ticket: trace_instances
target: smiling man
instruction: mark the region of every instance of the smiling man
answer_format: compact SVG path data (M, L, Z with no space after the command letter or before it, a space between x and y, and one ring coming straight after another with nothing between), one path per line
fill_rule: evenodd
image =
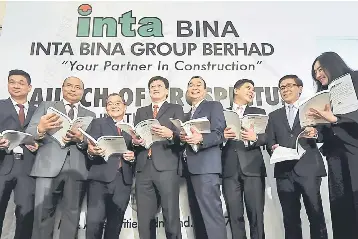
M287 155L287 160L275 164L274 173L277 185L277 190L282 209L285 234L285 239L302 239L302 231L300 214L301 208L300 198L302 197L310 224L310 234L312 239L326 239L328 238L320 191L322 177L326 176L326 172L322 157L317 147L315 138L312 138L312 133L306 138L300 138L299 142L306 153L298 160L292 160ZM295 75L286 75L279 80L279 88L281 96L285 103L285 106L270 113L268 125L266 130L267 138L267 150L270 155L279 146L290 148L296 148L296 141L298 136L302 131L300 126L298 108L299 104L298 101L302 92L303 82Z
M60 235L59 239L65 239L74 238L77 231L80 213L81 196L84 194L84 183L87 178L88 173L87 164L87 145L83 140L83 134L79 131L68 131L63 140L67 146L61 147L59 143L47 133L49 130L60 127L61 123L58 116L53 113L47 115L47 108L53 107L65 114L70 118L74 119L78 117L90 116L95 118L96 114L81 106L80 101L83 95L84 89L84 84L78 77L69 77L64 80L62 87L63 100L51 102L42 102L35 112L27 129L26 132L32 134L40 143L37 155L30 175L36 178L35 209L35 213L33 234L32 239L52 239L55 221L55 211L61 198L63 202Z
M91 156L91 166L88 177L89 182L88 189L88 199L86 239L103 239L119 238L125 212L129 202L132 183L133 173L132 163L134 160L134 151L129 151L121 155L112 155L106 162L102 156L105 151L101 148L94 145L88 141L88 152ZM118 93L111 93L106 100L106 110L108 117L93 120L89 134L96 140L102 136L123 136L127 145L130 150L132 137L130 135L116 127L116 122L122 122L126 109L125 103ZM103 227L106 220L105 232L103 237Z
M235 133L231 128L226 128L224 132L224 136L227 141L223 149L222 155L223 165L223 191L230 219L230 223L233 239L245 239L246 235L244 215L244 205L243 200L245 197L245 204L250 226L250 231L251 239L265 239L264 226L264 215L265 183L266 171L262 153L260 147L266 144L266 134L261 134L257 135L252 129L242 130L242 138L249 143L246 147L243 141L232 140L237 137ZM254 81L247 79L241 79L236 82L234 86L234 99L233 106L228 109L236 111L240 118L247 114L266 114L265 110L247 105L253 101L254 95Z
M138 139L133 135L133 142L135 146L136 162L136 189L139 237L142 239L154 239L156 235L155 219L158 207L158 201L162 205L165 230L167 239L181 239L181 231L179 205L179 174L178 169L179 161L180 145L179 130L171 123L170 118L183 120L184 114L182 106L175 104L168 103L166 100L168 96L169 83L166 78L159 76L154 76L149 80L148 85L150 96L152 102L149 106L143 107L138 109L135 116L135 125L144 120L151 119L157 119L161 125L152 128L153 133L167 139L166 140L154 143L149 150L143 147L143 140Z
M224 136L224 130L226 126L222 105L218 102L204 100L207 92L206 84L203 78L199 76L193 76L188 84L188 97L190 100L192 108L185 120L207 117L210 122L211 132L207 134L202 134L198 132L193 128L191 130L193 135L189 136L181 133L181 138L182 142L186 142L184 154L184 163L188 173L188 181L189 187L193 189L195 196L197 202L205 225L206 235L200 235L200 238L219 239L226 239L227 237L225 222L220 195L220 174L222 173L221 156L221 152L220 145L222 144ZM198 152L195 152L189 144L198 145ZM200 229L199 226L195 225L196 229Z

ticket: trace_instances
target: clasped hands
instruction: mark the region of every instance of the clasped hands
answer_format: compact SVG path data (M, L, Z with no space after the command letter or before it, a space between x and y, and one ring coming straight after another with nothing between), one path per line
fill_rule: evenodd
M197 131L198 130L194 127L192 127L190 128L191 134L191 136L189 136L183 131L180 132L180 140L183 142L185 142L191 145L196 145L201 143L202 141L203 143L203 135Z
M168 128L164 126L158 125L153 125L151 131L157 135L163 138L165 138L169 139L173 137L173 131ZM144 146L145 144L144 139L139 138L133 131L131 131L132 141L133 144L136 145L140 145Z

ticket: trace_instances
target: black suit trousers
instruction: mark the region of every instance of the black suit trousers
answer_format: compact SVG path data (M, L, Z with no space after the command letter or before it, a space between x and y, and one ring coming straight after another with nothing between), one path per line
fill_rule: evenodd
M131 188L132 186L124 183L122 170L120 169L117 173L114 180L109 183L91 180L89 181L87 199L87 218L86 239L102 239L103 229L104 227L104 234L103 239L107 239L118 238L120 234L125 212L129 203Z
M301 206L300 199L302 195L309 222L310 222L310 239L326 239L328 238L325 220L320 191L321 181L322 181L321 177L303 177L299 176L293 171L291 171L286 178L276 178L278 196L281 204L283 215L283 219L285 231L285 239L302 239L302 231L300 214Z

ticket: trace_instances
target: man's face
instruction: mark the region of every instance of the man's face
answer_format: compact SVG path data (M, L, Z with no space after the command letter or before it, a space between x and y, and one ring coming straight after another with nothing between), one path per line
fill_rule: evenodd
M165 100L168 94L168 89L166 89L164 82L160 80L154 80L150 85L149 87L149 91L151 99L156 102L163 101Z
M245 102L245 104L251 103L253 101L254 95L254 87L251 83L247 82L246 82L240 86L241 87L235 89L234 92L234 93L240 100Z
M20 75L13 75L9 77L8 82L8 91L10 95L12 98L27 97L28 93L31 91L32 87L33 86L29 85L27 80L24 76Z
M120 96L116 95L112 96L110 96L107 101L106 107L106 111L109 116L113 118L123 118L124 115L126 110L126 106L124 103L124 102Z
M62 87L63 97L66 100L71 103L76 103L80 101L82 97L84 92L83 85L82 81L78 78L74 77L68 77L64 82Z
M291 104L297 101L299 98L302 91L302 86L298 86L293 78L290 78L286 79L281 82L279 87L281 96L284 101L289 104Z
M203 80L202 80L199 78L194 78L190 80L188 86L188 97L193 100L199 101L202 99L204 99L207 92L205 88Z

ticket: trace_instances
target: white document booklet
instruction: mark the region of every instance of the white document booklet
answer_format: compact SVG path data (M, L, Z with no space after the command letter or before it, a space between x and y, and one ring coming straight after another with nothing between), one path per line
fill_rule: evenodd
M350 74L347 74L335 80L328 86L328 90L325 90L317 93L311 97L300 103L299 110L299 115L301 127L311 126L324 123L330 123L324 120L319 120L306 116L310 108L318 109L319 110L323 110L327 104L332 106L331 107L333 114L346 114L358 110L358 100L357 95L355 91L352 79Z
M51 135L60 145L61 147L65 147L65 144L62 139L66 134L69 130L73 130L81 128L82 130L86 131L93 119L94 118L89 116L83 117L79 117L73 120L72 120L65 114L52 107L49 107L47 111L48 114L53 113L54 113L59 116L62 121L61 127L49 130L47 134Z
M210 121L206 118L208 117L203 117L201 118L193 119L185 122L185 123L178 119L174 119L170 118L170 121L181 131L185 132L186 135L190 137L192 135L191 128L192 127L194 127L196 130L197 131L202 134L209 133L211 132L210 125ZM192 149L196 152L198 151L198 145L191 145Z
M1 133L0 134L0 139L6 139L9 141L9 145L7 149L9 151L13 150L16 147L22 144L27 145L32 145L35 143L34 138L31 134L26 133L14 130L6 130Z
M133 131L134 132L136 136L142 139L144 139L146 149L149 149L154 142L167 140L165 139L167 138L163 138L151 131L153 125L160 125L159 121L156 119L149 119L139 122L136 126L130 125L132 124L122 122L118 122L116 125L117 127L131 135Z
M129 151L126 144L125 140L123 136L102 136L96 140L82 129L79 129L83 134L85 138L93 144L105 150L104 155L105 162L109 160L108 159L111 155L116 154L121 154Z

